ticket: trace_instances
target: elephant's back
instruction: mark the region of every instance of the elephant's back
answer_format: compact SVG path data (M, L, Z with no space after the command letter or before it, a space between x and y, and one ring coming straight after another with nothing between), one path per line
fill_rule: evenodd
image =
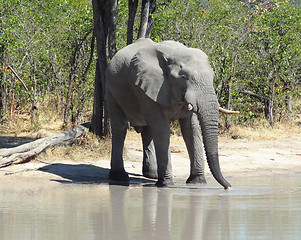
M124 72L124 68L128 68L132 59L134 56L141 48L154 44L153 40L147 39L138 39L136 42L129 45L118 51L112 59L109 65L108 66L108 74L117 74L120 72Z

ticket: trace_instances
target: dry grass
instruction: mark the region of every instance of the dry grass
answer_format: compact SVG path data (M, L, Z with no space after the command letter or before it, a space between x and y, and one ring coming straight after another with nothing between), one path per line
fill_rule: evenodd
M75 161L80 161L83 159L109 158L110 154L111 144L109 139L101 139L89 132L80 138L70 145L62 146L58 146L54 148L49 148L44 152L37 156L37 159L41 161L51 162L59 159L63 159ZM57 118L55 114L46 115L42 112L39 117L39 122L34 128L31 124L30 115L28 114L21 114L15 115L12 121L8 120L0 125L0 136L8 136L22 138L22 137L31 138L34 140L38 138L50 136L62 131L66 130L63 126L63 122ZM71 128L71 126L67 128Z
M110 159L110 154L111 144L109 139L100 139L91 133L88 133L71 145L56 147L53 149L48 149L37 157L39 160L49 162L61 159L76 161L91 159L103 158ZM258 122L247 127L239 126L231 126L228 131L220 135L220 139L222 142L224 138L245 139L253 141L274 140L299 136L301 139L301 125L299 120L288 123L276 124L272 129L266 121ZM63 130L63 122L57 118L55 114L50 115L46 112L40 114L38 126L33 127L31 126L30 117L28 114L23 114L15 115L14 121L7 121L0 124L0 136L10 136L38 138L52 135ZM183 138L180 135L179 127L177 123L173 123L172 128L172 136L171 140L172 144L184 144ZM140 135L133 131L128 131L128 133L126 141L135 143L136 144L141 139Z
M63 122L62 121L55 118L43 117L45 116L41 115L40 114L39 121L35 126L32 125L30 115L25 113L21 114L16 114L12 120L7 120L3 123L1 123L0 128L0 135L6 134L11 135L11 134L16 136L39 137L45 137L57 132L61 131L63 126Z
M266 121L262 120L262 121L247 127L245 126L231 126L228 132L222 134L222 136L229 137L236 139L245 139L253 141L262 141L267 140L267 141L280 139L287 138L301 134L301 124L298 122L288 122L280 124L281 123L276 123L273 127L269 126L269 125Z
M110 155L111 147L111 143L109 139L100 139L92 133L88 132L85 136L82 137L72 144L70 145L56 147L51 149L47 149L44 153L37 157L40 161L51 162L57 160L71 160L75 162L80 162L83 160L93 160L101 158L109 159Z

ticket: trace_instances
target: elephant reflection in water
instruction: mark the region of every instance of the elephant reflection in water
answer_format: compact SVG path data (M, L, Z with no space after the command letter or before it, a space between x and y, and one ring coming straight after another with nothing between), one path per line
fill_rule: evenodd
M198 239L216 239L215 236L223 236L223 239L230 239L229 210L227 199L218 199L191 193L188 195L177 194L174 188L160 189L149 187L129 188L117 186L110 186L111 202L112 224L111 235L110 239L141 239L145 240ZM217 227L223 223L223 228ZM223 214L220 214L222 210Z

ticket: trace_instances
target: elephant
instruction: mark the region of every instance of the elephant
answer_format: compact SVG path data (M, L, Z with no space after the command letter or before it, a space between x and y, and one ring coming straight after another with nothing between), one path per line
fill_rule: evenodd
M219 106L213 85L214 72L210 66L207 55L201 50L187 47L177 41L165 41L156 43L149 39L138 39L137 41L118 51L108 65L106 72L105 99L111 124L112 141L111 164L109 179L116 181L129 181L128 173L124 170L123 153L124 143L129 122L136 131L141 133L143 146L143 176L157 179L156 186L160 187L173 185L170 145L170 122L175 119L179 120L182 135L185 142L190 160L190 175L185 183L206 183L204 172L204 157L203 144L210 170L215 179L226 189L231 187L221 173L218 154L218 130Z

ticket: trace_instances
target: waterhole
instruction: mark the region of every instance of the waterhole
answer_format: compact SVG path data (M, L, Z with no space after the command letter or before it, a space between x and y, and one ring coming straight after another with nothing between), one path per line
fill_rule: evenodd
M234 187L229 191L225 191L211 179L207 185L197 186L188 186L179 181L171 188L157 188L152 184L131 184L127 186L119 186L106 184L66 184L62 183L54 184L14 184L6 185L0 184L0 240L28 240L35 239L52 240L101 239L108 240L113 239L124 240L128 239L143 240L208 239L212 240L243 239L300 239L301 235L301 173L289 176L235 177L228 179Z

